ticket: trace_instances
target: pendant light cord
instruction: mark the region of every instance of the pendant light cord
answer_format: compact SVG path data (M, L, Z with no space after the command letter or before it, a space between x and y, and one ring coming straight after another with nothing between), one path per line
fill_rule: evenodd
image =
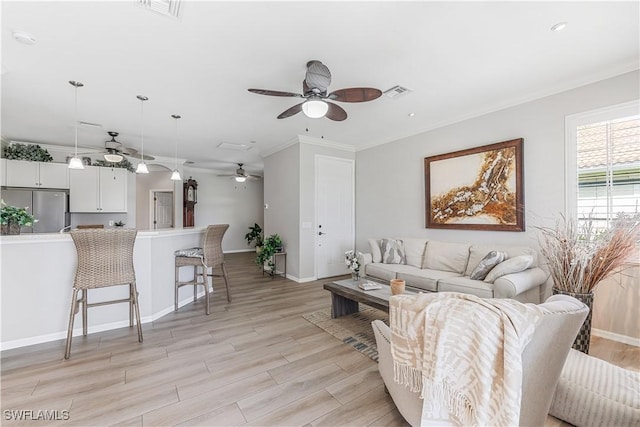
M77 159L78 153L78 148L77 144L78 140L78 91L78 85L74 83L75 91L75 106L74 104L75 109L74 113L75 129L75 156Z

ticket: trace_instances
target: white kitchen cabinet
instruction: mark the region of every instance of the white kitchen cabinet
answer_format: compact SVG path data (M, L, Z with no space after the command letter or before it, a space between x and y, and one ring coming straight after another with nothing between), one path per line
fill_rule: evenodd
M6 174L7 160L3 158L0 158L0 185L5 187L6 183Z
M127 169L116 168L85 166L83 170L70 170L70 211L78 213L81 212L105 213L110 212L127 212Z
M6 160L6 186L17 187L48 188L65 189L69 189L68 170L67 164L63 163L37 162L14 160Z

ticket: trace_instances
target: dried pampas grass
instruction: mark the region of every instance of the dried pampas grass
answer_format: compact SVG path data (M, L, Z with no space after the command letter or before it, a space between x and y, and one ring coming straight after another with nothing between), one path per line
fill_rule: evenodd
M637 253L638 240L640 236L640 214L619 214L612 222L611 228L603 232L596 231L591 218L580 225L574 219L568 219L563 216L556 223L555 228L539 227L541 253L547 259L549 271L554 282L554 287L565 292L584 293L591 293L602 280L614 273L623 269L626 261L632 254Z

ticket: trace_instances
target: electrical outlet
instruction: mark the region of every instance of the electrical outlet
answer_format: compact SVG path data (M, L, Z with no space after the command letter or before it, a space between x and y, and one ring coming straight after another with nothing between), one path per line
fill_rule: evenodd
M109 220L109 226L114 226L114 220Z

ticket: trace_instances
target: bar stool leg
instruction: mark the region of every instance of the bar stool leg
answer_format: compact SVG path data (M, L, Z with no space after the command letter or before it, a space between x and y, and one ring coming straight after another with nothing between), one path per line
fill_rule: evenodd
M230 301L231 303L232 299L229 286L227 274L224 263L221 264L221 269L223 274L223 278L224 278L227 295L227 299L229 303Z
M203 282L205 289L206 312L206 316L210 314L209 296L209 289L208 268L206 267L202 267L203 271ZM211 287L213 287L213 278L211 278Z
M198 266L194 266L194 282L195 282L193 290L193 302L196 302L197 300L197 291L198 273Z
M71 303L70 314L68 326L67 337L65 349L65 354L64 358L69 360L71 347L73 327L76 310L77 304L78 289L73 288Z
M132 298L134 298L134 304L135 308L136 320L138 332L138 338L139 342L143 342L143 338L142 331L140 316L139 307L138 297L138 293L137 288L135 280L132 284L133 289Z
M174 311L178 311L178 300L179 280L179 269L180 267L176 265L175 267L175 271L174 300Z
M133 293L133 288L131 284L129 284L129 294L130 292L129 301L129 319L130 327L133 327L134 304Z
M87 305L88 299L87 297L88 289L83 289L82 292L82 304L83 326L83 334L85 337L88 333L88 309Z

